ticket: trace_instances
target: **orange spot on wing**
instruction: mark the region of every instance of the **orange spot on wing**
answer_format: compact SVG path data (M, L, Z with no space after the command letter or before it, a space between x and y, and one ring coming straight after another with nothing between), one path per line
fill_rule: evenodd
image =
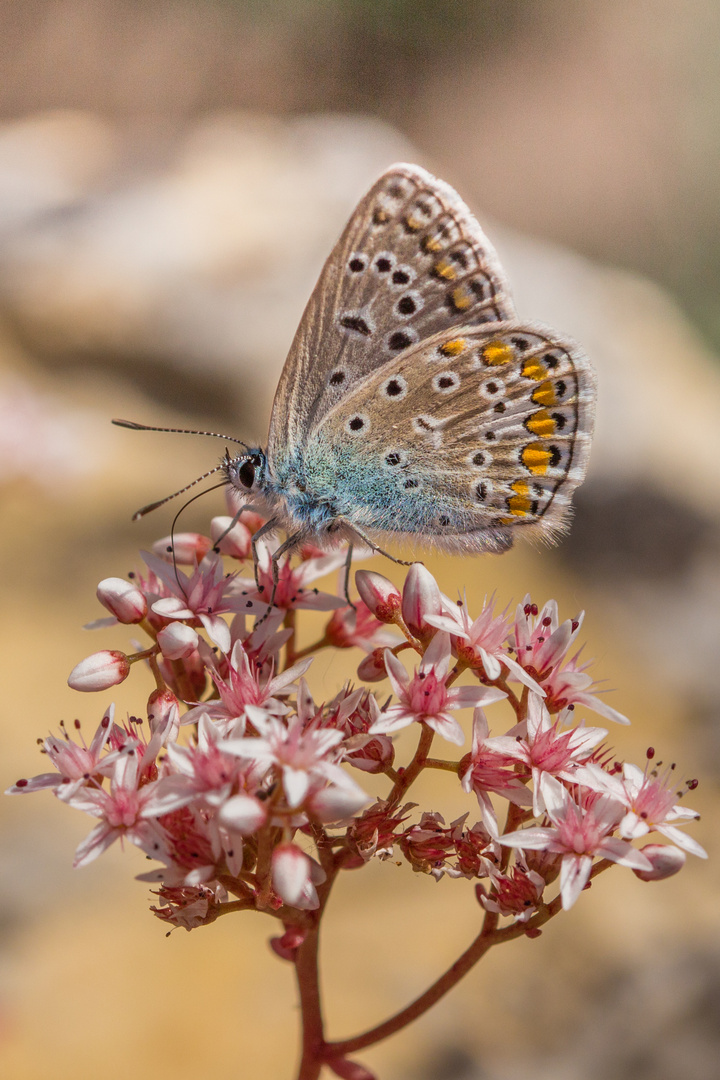
M538 381L544 379L548 374L548 368L536 358L530 358L524 363L521 374L525 377Z
M531 415L525 423L526 429L533 434L542 437L547 437L555 433L556 427L556 422L545 409L541 409Z
M435 263L432 269L434 275L440 278L452 281L457 277L457 273L453 266L444 259L442 259Z
M533 506L533 502L530 496L528 484L524 481L516 481L511 484L511 489L516 493L507 499L507 505L509 510L513 516L525 516L532 511Z
M428 236L426 236L423 240L421 245L424 251L428 253L436 253L442 250L442 244L435 238Z
M505 364L511 362L514 358L514 351L512 347L504 342L500 341L491 341L482 349L482 357L485 363L491 366L496 366Z
M532 400L537 404L544 406L551 406L557 404L557 399L554 384L549 380L540 384L532 394Z
M411 231L415 232L422 228L422 223L416 218L411 215L407 215L404 220L406 228Z
M521 459L524 465L528 468L530 472L536 475L544 475L552 459L553 455L551 451L544 448L542 444L535 442L527 445L523 450L521 455Z
M461 311L467 310L472 304L472 299L462 287L460 287L453 290L451 294L452 303L456 310Z
M440 347L440 351L446 356L455 356L461 353L466 348L466 340L461 338L451 340L445 343Z

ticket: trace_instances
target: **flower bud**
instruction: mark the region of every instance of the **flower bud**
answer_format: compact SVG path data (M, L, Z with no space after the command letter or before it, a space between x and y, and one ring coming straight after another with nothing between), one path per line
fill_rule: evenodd
M425 615L440 616L443 612L440 590L435 580L428 570L420 563L413 563L408 572L403 589L402 598L402 616L407 627L414 636L422 640L426 640L434 635L436 629L425 623Z
M634 869L633 871L637 877L644 881L652 881L661 880L672 876L682 869L686 861L686 853L673 845L657 844L649 844L640 849L642 853L652 864L652 870L642 870Z
M307 934L306 930L299 927L289 926L281 937L275 937L270 939L270 945L273 950L280 958L292 961L294 961L299 947L303 942Z
M341 1058L329 1059L325 1062L328 1067L335 1075L343 1080L377 1080L376 1074L372 1073L364 1066L358 1063L343 1057Z
M127 656L123 652L112 650L104 650L93 654L86 658L74 667L68 678L68 685L73 689L84 692L89 692L107 689L124 681L129 674L130 664Z
M361 598L367 607L380 622L387 623L395 623L400 612L402 602L400 592L393 583L383 576L375 572L363 570L358 570L355 576L355 583Z
M388 735L376 735L372 736L360 734L345 739L345 759L347 763L362 771L370 773L379 773L392 766L394 760L395 752L392 740Z
M157 641L165 658L175 660L189 657L198 646L198 634L194 629L180 622L172 622L158 632Z
M185 532L162 538L153 544L152 551L159 557L168 562L173 562L173 551L175 562L181 565L196 566L213 547L212 539L202 534L191 532Z
M377 648L367 655L360 663L357 670L357 675L360 680L364 682L378 682L383 680L387 677L387 673L384 655L386 651L382 648Z
M241 560L247 559L251 550L251 533L249 529L243 522L239 521L230 527L233 521L233 517L225 516L219 516L212 519L211 524L211 535L214 541L214 545L221 554Z
M259 800L249 795L241 793L230 798L222 805L218 816L220 824L233 831L245 836L251 835L264 825L267 819L267 810Z
M153 734L160 731L167 732L168 739L175 741L179 728L179 702L175 694L169 689L153 691L148 699L147 708L147 714L150 727Z
M310 882L310 860L297 846L291 843L284 843L277 846L272 854L272 881L273 887L278 896L286 903L292 906L296 906L303 896L304 890Z
M148 607L146 598L137 586L123 579L112 577L101 581L97 587L96 594L99 601L123 624L132 624L140 622L147 614Z
M352 787L348 786L331 785L317 792L311 796L307 803L308 812L312 818L324 824L341 821L351 817L366 806L372 801L359 787L353 784Z

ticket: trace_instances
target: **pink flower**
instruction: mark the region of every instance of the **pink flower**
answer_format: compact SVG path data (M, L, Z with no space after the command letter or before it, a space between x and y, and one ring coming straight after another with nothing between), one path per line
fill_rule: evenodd
M70 805L102 820L77 849L73 865L77 867L85 865L96 858L115 841L127 839L152 857L163 861L167 859L167 845L163 830L154 819L163 812L162 798L158 794L158 781L139 786L142 761L139 755L131 749L117 754L110 778L110 788L83 786L65 800Z
M280 559L278 565L278 583L275 589L272 574L272 549L268 543L261 541L257 545L258 561L257 565L258 585L253 579L237 578L233 586L233 593L237 598L238 605L237 610L246 610L252 614L265 614L274 590L273 607L284 611L299 609L327 611L346 606L346 601L336 596L308 587L311 582L326 575L344 564L346 556L344 550L304 560L293 568L287 556Z
M152 611L166 619L181 620L198 620L204 627L212 641L224 652L228 652L231 645L230 631L226 622L219 616L223 613L240 611L242 603L232 592L235 575L225 575L222 559L212 552L205 556L190 577L176 567L169 566L156 556L143 551L143 558L149 567L165 585L171 595L156 601L152 605Z
M343 732L344 737L342 745L344 760L359 770L374 773L381 772L393 763L394 755L394 747L391 739L386 735L369 734L370 728L381 717L380 709L373 694L361 687L351 692L346 688L325 709L324 726L336 727Z
M493 792L520 806L531 806L532 795L516 771L516 757L505 753L495 746L496 740L489 738L489 727L483 708L477 707L474 713L471 753L462 760L459 773L464 792L475 791L481 811L483 822L492 837L496 838L499 834L496 812L489 793Z
M537 681L541 682L564 657L575 639L582 623L584 612L575 619L559 623L557 603L553 600L548 601L540 612L527 595L522 603L517 608L513 632L509 640L515 652L518 664Z
M541 698L535 694L530 694L528 700L526 730L523 734L521 724L505 736L498 736L488 742L496 751L520 762L532 773L534 789L534 814L539 817L543 810L540 798L542 775L549 774L571 783L578 782L593 786L591 774L584 774L581 781L577 770L578 766L583 765L591 756L593 751L607 735L606 729L581 727L563 729L560 718L553 721Z
M658 775L656 770L649 767L654 753L649 752L645 771L630 763L623 764L621 776L603 771L592 765L591 774L600 788L623 804L628 810L619 825L620 835L628 839L639 839L654 831L662 834L683 850L702 858L707 858L707 854L700 844L678 828L678 824L684 824L699 818L699 813L679 804L675 787L674 766L668 767L663 775Z
M312 661L312 657L300 661L277 676L273 676L273 665L267 670L255 661L249 659L242 642L238 640L233 647L225 668L225 675L221 676L219 670L211 663L210 672L219 695L220 701L211 700L190 710L182 719L183 724L195 723L200 715L206 714L217 722L223 722L223 733L226 734L237 725L240 731L244 731L247 706L253 706L272 713L285 713L288 707L279 699L290 693L297 679L306 672Z
M231 516L219 516L212 519L211 524L211 533L215 548L222 554L240 560L244 560L250 555L252 534L246 524L241 521L235 521Z
M650 861L627 842L609 835L615 830L622 815L622 810L617 801L606 795L597 799L586 810L577 804L563 785L551 775L544 774L542 780L542 795L551 823L550 827L531 827L499 837L499 843L522 849L541 850L562 854L561 890L563 910L570 910L589 879L594 857L600 857L637 870L648 871L652 869Z
M223 750L223 741L219 730L205 714L199 717L196 745L184 746L172 744L167 745L167 762L172 772L161 779L159 789L162 793L166 813L191 803L215 808L225 806L233 792L249 783L254 786L248 770L243 771ZM263 822L267 814L261 803L252 796L246 796L254 803L255 816ZM237 817L240 808L237 804L234 809ZM259 784L261 777L259 773L254 780ZM250 807L244 807L246 819Z
M524 667L508 655L505 647L510 621L505 612L498 615L494 614L494 598L484 605L481 615L474 621L468 611L466 603L455 605L447 604L442 614L426 616L431 625L450 633L454 650L459 659L472 668L482 670L489 681L500 679L503 664L508 669L511 676L539 694L543 692L534 679L526 672Z
M227 900L227 891L217 883L212 886L203 885L193 886L164 886L159 892L160 899L166 902L164 907L151 906L150 910L161 920L188 931L202 925L206 925L217 917L219 905Z
M394 732L414 722L424 723L450 742L460 745L464 742L464 734L457 720L449 715L449 711L498 701L507 696L505 692L492 687L474 686L451 688L446 687L450 656L450 643L448 635L438 631L427 649L414 676L410 678L400 661L387 649L385 657L388 674L399 703L385 710L369 730L371 734Z
M198 633L191 627L179 622L174 622L158 631L157 640L163 655L166 659L175 660L188 657L198 649Z
M251 706L248 710L249 717L260 736L225 740L222 746L224 752L254 761L261 767L275 770L281 781L288 809L294 810L308 803L307 809L312 813L313 801L318 808L318 815L326 822L330 804L319 798L320 792L329 785L336 789L332 799L332 812L336 814L335 820L350 816L369 802L367 795L338 763L338 748L344 736L341 731L319 726L318 722L304 723L300 715L294 716L287 722Z
M546 704L549 710L554 713L579 705L583 705L604 718L618 723L627 725L631 722L622 714L608 705L597 694L590 692L594 684L591 676L586 672L592 661L579 665L579 653L565 663L555 667L543 681L543 688L546 694Z
M213 548L213 541L209 536L195 532L179 532L171 536L167 536L160 539L153 544L153 553L167 563L196 567Z
M81 744L73 742L65 731L63 739L51 735L43 741L43 749L58 772L41 774L31 779L19 779L5 794L27 793L48 788L53 788L58 797L66 801L81 787L92 782L102 759L102 753L105 748L111 732L115 705L111 705L105 712L89 746L82 740ZM80 721L75 721L75 728L80 734Z

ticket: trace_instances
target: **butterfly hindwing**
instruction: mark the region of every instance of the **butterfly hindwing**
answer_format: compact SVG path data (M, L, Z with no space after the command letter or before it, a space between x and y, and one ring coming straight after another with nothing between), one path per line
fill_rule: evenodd
M361 201L325 265L302 318L276 391L269 432L268 455L271 465L300 445L331 409L370 373L386 364L409 347L453 325L479 325L514 318L514 310L505 278L495 252L472 214L452 188L417 166L401 164L388 169Z
M508 546L510 530L518 526L550 536L561 528L571 494L585 475L593 424L594 374L580 347L543 327L513 321L485 328L466 326L440 333L409 348L373 372L327 414L309 438L305 457L311 489L320 473L339 477L333 487L342 492L338 513L362 527L392 532L418 533L474 550Z

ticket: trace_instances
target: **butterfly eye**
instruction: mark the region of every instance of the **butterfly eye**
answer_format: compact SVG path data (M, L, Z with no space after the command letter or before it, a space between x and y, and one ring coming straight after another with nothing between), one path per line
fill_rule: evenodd
M252 488L255 478L255 462L251 459L247 459L240 467L237 474L238 478L244 487L246 487L248 490Z

